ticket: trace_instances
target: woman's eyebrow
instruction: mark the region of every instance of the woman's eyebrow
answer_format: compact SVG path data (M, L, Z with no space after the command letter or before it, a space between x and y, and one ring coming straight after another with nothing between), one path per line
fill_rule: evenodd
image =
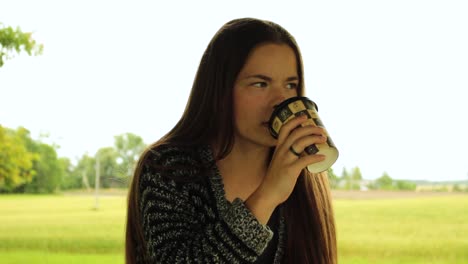
M285 80L288 81L298 81L299 80L297 76L291 76L293 77L289 77Z
M250 75L244 78L245 79L255 78L262 79L266 81L272 81L272 78L268 76L260 74L255 74L257 75ZM298 77L296 76L291 76L286 79L286 81L297 81L298 79Z
M246 79L255 78L262 79L267 81L271 81L272 79L272 78L261 74L258 74L254 75L250 75L244 78Z

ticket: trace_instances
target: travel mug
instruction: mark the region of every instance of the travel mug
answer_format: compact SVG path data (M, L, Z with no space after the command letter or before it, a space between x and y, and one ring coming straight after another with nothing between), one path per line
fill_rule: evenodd
M274 110L269 121L269 129L271 134L274 138L278 138L279 131L284 124L295 117L301 115L305 115L308 117L308 121L304 122L302 126L312 125L324 128L328 140L324 143L314 144L306 147L304 150L308 155L321 154L325 156L325 160L311 164L307 166L308 171L315 173L326 171L329 168L335 163L338 157L339 153L328 132L324 126L318 114L318 109L316 104L307 97L298 96L287 99L274 107Z

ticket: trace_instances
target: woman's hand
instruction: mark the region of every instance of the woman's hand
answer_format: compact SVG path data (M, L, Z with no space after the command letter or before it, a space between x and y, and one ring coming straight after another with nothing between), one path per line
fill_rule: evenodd
M262 183L257 189L246 201L247 206L262 224L266 224L276 206L286 201L292 192L296 183L298 177L303 169L310 164L322 161L325 157L322 155L312 155L304 154L297 156L290 148L299 153L303 153L306 147L313 144L322 143L326 142L325 132L323 128L310 125L300 126L307 122L307 116L300 116L291 120L281 127L278 138L277 145L265 177Z

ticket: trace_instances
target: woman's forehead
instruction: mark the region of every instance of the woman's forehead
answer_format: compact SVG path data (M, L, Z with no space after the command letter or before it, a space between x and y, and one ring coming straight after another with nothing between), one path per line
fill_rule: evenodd
M296 56L292 48L285 44L277 44L270 43L264 44L255 47L249 55L239 75L239 78L246 78L255 75L261 75L271 77L288 76L284 78L297 77L297 65Z

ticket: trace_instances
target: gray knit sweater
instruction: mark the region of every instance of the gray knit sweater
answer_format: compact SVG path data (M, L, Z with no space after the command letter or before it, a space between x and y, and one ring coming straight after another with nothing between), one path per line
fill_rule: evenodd
M246 207L241 199L235 199L231 204L225 197L223 182L209 146L204 146L196 148L187 148L168 146L161 146L152 151L146 160L140 178L140 198L139 202L144 236L147 244L146 251L152 263L255 263L256 259L262 254L273 236L273 231L267 226L260 224ZM284 219L281 215L278 230L278 241L273 263L280 263L284 253L285 229Z

